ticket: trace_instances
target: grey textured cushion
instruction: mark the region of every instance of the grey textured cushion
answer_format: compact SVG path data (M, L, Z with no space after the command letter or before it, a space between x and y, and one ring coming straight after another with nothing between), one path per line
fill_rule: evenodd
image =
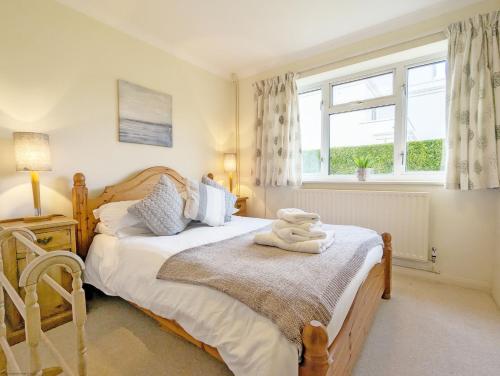
M184 230L190 221L190 219L185 218L183 214L185 202L177 190L174 183L164 174L151 193L142 200L129 208L128 211L139 218L143 221L153 233L160 236L165 235L174 235Z
M202 183L219 189L223 190L225 194L225 219L224 217L225 222L231 221L231 217L234 211L237 197L224 187L206 176L202 176Z

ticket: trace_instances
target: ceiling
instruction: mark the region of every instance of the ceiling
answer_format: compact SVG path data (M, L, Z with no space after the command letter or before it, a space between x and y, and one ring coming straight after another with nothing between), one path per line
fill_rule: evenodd
M405 25L460 8L480 0L278 0L58 0L59 2L139 39L152 44L178 57L217 74L228 77L232 72L241 77L248 76L285 63L326 51L337 46L396 29Z

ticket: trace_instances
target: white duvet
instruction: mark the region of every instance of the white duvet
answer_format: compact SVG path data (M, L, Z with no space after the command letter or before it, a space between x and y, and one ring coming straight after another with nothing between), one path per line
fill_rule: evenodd
M150 310L160 316L177 321L186 331L201 341L217 348L220 354L230 369L237 375L298 375L298 359L297 348L284 337L276 326L268 319L258 314L242 303L219 291L206 287L172 282L156 279L157 272L167 258L185 249L233 237L269 225L269 220L255 218L233 217L232 221L223 226L217 227L200 226L191 228L177 235L161 237L151 236L135 236L119 239L112 236L100 234L95 237L89 251L86 261L85 281L109 295L118 296ZM373 266L381 260L382 248L378 246L370 250L362 268L351 282L336 306L332 320L328 326L330 344L339 332L357 291Z

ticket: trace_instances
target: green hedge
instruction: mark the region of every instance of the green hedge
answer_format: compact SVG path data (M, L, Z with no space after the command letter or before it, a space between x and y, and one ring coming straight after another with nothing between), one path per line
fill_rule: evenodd
M393 144L378 144L376 145L367 145L355 147L342 147L330 149L330 174L355 174L356 168L353 159L356 156L368 156L371 162L370 167L374 169L374 172L379 174L390 173L393 171ZM443 140L410 141L407 146L407 169L410 171L439 171L441 168L441 164L443 152ZM308 150L303 152L303 173L317 173L320 169L320 150Z
M354 174L357 168L355 166L353 158L356 156L367 156L370 161L370 166L374 171L374 173L391 173L393 170L393 144L381 144L377 145L367 145L355 147L348 147L330 148L330 174Z
M442 166L443 158L443 140L429 140L425 141L416 141L408 143L407 156L407 169L410 171L440 171Z

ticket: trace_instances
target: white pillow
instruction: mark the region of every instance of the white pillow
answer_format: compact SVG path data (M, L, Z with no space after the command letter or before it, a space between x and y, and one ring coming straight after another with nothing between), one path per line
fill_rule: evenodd
M115 233L105 225L103 223L99 222L96 226L94 232L98 234L103 234L113 236L115 236Z
M184 216L189 219L196 220L209 225L210 226L219 226L224 225L225 221L226 204L225 195L223 191L214 187L188 179L187 184L187 198L184 212Z
M140 201L138 200L131 200L129 201L120 201L108 203L101 206L93 211L94 217L100 220L100 222L96 228L96 232L108 234L109 235L118 236L120 231L127 230L133 227L140 229L139 232L146 233L150 232L140 219L127 211L129 207Z
M123 228L119 230L115 233L105 225L103 223L99 222L95 228L95 232L99 234L104 234L117 237L122 238L133 236L149 236L154 235L151 230L141 223L133 226Z

